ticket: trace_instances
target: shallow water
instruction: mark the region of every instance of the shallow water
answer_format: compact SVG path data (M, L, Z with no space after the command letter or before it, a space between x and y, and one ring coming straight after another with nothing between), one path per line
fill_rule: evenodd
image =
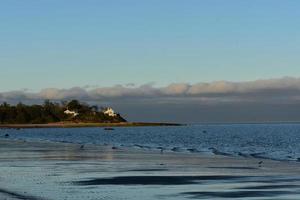
M296 161L300 160L300 124L219 124L215 125L212 124L208 125L193 125L178 127L142 127L116 128L112 131L108 131L101 128L64 128L34 129L23 129L19 130L11 129L0 129L0 137L5 137L5 134L9 134L9 137L13 139L36 140L43 140L73 143L88 144L106 144L116 146L122 146L154 150L199 153L207 153L247 157L268 158L278 160L291 160Z
M300 199L300 163L292 162L284 162L269 160L264 160L263 165L259 167L258 163L262 159L242 158L235 158L231 157L175 153L166 153L122 148L114 149L108 146L85 145L84 149L80 149L80 145L74 144L43 142L29 142L6 140L0 140L0 199L7 200L25 199L30 200L98 200L102 199L123 200L153 200L157 199L166 200L201 199L239 199L248 200L265 199L274 200Z

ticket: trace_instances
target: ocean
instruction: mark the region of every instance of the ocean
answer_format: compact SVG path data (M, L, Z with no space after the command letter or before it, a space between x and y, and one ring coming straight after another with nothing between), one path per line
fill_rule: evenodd
M300 124L195 124L186 126L154 127L119 127L109 131L102 128L58 128L36 129L0 129L0 137L4 138L7 133L11 139L30 141L48 141L83 144L110 145L118 148L122 147L143 149L151 151L160 151L192 153L198 153L217 154L229 156L265 158L269 159L287 161L300 161Z

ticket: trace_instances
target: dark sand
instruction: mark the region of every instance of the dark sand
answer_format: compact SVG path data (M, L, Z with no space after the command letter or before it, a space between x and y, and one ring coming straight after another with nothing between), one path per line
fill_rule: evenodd
M0 199L13 200L17 199L40 200L58 200L62 199L76 200L117 199L123 200L178 199L300 199L300 163L294 162L285 162L248 158L239 158L191 153L160 153L160 151L147 151L139 149L121 149L108 146L99 146L85 145L82 149L80 145L74 144L43 142L32 142L14 141L2 139L0 143ZM264 163L259 165L260 160Z

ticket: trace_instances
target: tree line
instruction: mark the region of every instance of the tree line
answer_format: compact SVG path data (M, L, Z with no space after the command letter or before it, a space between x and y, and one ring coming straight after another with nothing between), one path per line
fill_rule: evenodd
M40 124L60 122L68 121L75 122L94 122L92 123L101 122L99 123L108 122L108 123L115 122L125 122L126 120L119 115L112 117L105 114L96 106L89 106L88 104L79 102L78 100L66 101L59 103L47 100L41 105L26 105L22 103L18 103L17 105L11 105L5 102L0 105L0 124L29 124L27 123L35 124ZM76 116L70 115L63 113L68 109L76 112L79 114Z

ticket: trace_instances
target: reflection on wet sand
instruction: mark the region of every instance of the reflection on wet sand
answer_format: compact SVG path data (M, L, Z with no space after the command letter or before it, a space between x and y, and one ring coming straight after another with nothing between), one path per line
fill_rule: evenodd
M197 199L210 198L242 198L261 197L278 197L284 195L295 194L299 194L299 193L288 191L278 191L260 190L254 190L250 191L236 191L216 192L190 192L182 193L183 195L187 195L188 197Z
M154 199L239 199L300 199L300 175L299 162L283 162L268 160L263 160L263 165L259 168L258 163L263 159L245 158L237 158L215 155L176 153L166 153L162 154L158 151L120 148L115 149L110 146L100 146L86 145L81 149L81 145L62 143L14 141L6 140L0 140L0 199L15 200L15 199L44 200L68 199L72 200L83 199L128 199L132 200L143 199L147 200Z

